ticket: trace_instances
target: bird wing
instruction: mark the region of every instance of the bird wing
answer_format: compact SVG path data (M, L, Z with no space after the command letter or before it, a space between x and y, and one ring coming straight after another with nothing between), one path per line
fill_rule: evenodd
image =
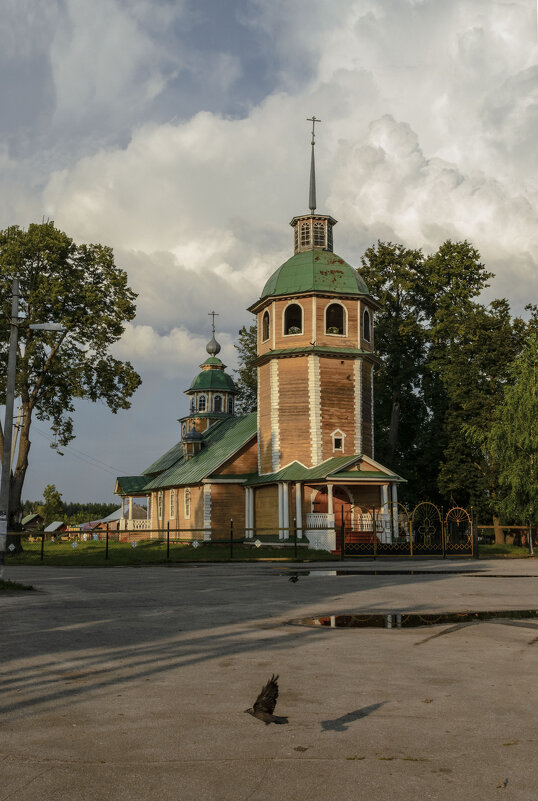
M253 708L255 712L265 712L272 715L275 708L278 695L278 675L272 675L271 679L266 684L262 689L255 702Z

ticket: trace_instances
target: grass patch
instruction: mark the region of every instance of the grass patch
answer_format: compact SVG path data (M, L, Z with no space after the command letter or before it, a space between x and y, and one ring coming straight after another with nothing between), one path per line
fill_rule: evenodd
M170 543L169 561L167 560L166 541L158 540L139 541L134 548L128 543L109 542L108 559L106 559L105 543L101 541L79 542L75 549L70 542L45 543L44 558L41 562L41 543L24 543L24 552L8 556L6 562L11 565L100 566L124 566L134 565L200 562L226 562L231 560L286 559L294 561L294 547L271 547L270 543L258 547L234 543L232 558L229 543L204 543L194 549L190 543ZM326 551L319 551L299 546L296 560L330 560L336 558Z
M515 558L527 557L530 556L528 547L506 544L494 544L480 544L479 549L479 553L481 557L493 556L500 555Z
M34 590L34 586L23 584L9 580L0 580L0 592L17 592L30 591Z

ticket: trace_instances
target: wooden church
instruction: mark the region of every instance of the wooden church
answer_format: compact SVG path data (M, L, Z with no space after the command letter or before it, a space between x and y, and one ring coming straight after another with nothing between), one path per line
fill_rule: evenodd
M208 356L186 393L190 398L190 414L180 420L179 438L167 452L137 476L117 478L115 492L123 497L124 519L120 522L125 530L147 529L155 534L168 527L182 530L181 538L228 538L232 518L236 537L256 538L256 532L288 538L295 523L298 538L307 537L312 547L336 550L336 534L343 522L350 537L372 529L372 517L381 541L389 541L395 528L397 486L405 480L374 460L373 375L378 360L374 352L374 316L378 305L358 272L333 251L334 217L316 212L314 139L312 135L309 213L292 218L293 255L270 276L257 300L248 308L257 318L258 412L240 416L235 414L236 386L219 357L220 347L214 334L207 347ZM133 499L147 496L148 520L130 520Z

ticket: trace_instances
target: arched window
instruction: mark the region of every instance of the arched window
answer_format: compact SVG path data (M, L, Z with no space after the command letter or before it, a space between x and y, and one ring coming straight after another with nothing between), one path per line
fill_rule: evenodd
M175 489L171 489L170 492L170 519L174 519L175 517Z
M287 335L302 334L302 309L300 305L296 304L291 304L286 307L284 315L284 334Z
M310 243L310 222L303 222L301 225L301 246L308 246Z
M343 335L345 332L345 309L340 303L333 303L328 306L326 310L326 334Z
M163 516L164 506L164 495L163 491L159 491L158 496L158 516L159 520L162 520Z
M203 412L205 412L206 408L206 396L204 395L200 395L198 399L198 411Z
M337 452L344 453L344 446L345 434L339 429L335 430L331 435L333 443L333 452Z
M223 400L221 395L216 395L214 399L214 411L217 412L222 412Z
M325 235L324 224L318 221L314 223L313 240L314 238L314 247L319 246L324 247L325 243Z
M186 518L190 518L190 490L191 489L187 488L184 491L184 515Z
M228 399L228 412L229 414L233 414L234 410L234 401L233 396L229 396Z
M270 319L268 311L265 311L263 315L262 322L262 341L264 342L268 340L270 335Z
M187 432L187 427L186 423L183 423L182 426L182 438L184 438Z
M369 311L365 308L363 316L363 336L366 341L369 342L371 341L371 322L370 315Z

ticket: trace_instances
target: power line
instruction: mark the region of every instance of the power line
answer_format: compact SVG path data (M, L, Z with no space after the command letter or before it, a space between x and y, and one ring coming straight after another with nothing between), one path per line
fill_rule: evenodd
M98 469L100 469L110 473L116 476L126 471L110 465L90 455L71 446L62 446L68 452L67 455L72 456ZM53 437L45 433L33 424L32 429L38 434L51 442L55 441Z

